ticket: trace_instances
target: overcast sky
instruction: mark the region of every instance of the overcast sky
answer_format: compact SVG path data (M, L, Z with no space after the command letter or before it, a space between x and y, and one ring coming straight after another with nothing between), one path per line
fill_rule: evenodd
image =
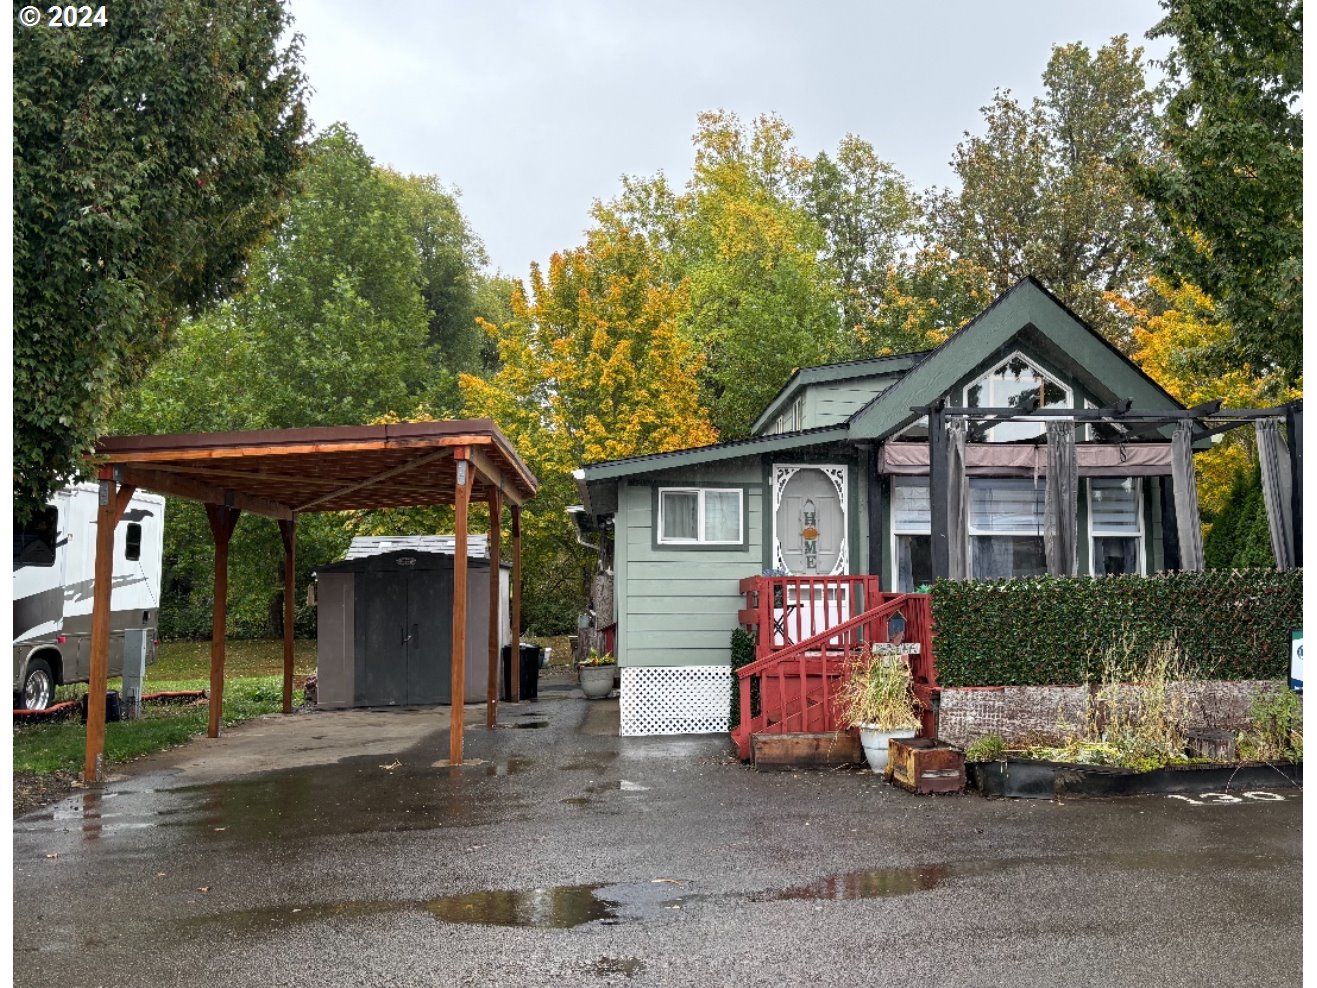
M290 0L304 42L312 121L318 129L340 120L356 132L375 161L405 172L431 174L462 191L462 209L488 249L492 267L524 279L530 262L581 243L591 201L616 195L621 175L665 172L676 186L684 185L694 158L690 141L699 111L724 107L748 122L762 112L777 112L795 132L798 150L811 157L853 132L868 141L918 189L955 183L947 161L964 131L981 132L981 109L1001 87L1025 99L1040 94L1040 77L1054 44L1081 41L1095 49L1122 32L1154 59L1164 56L1170 43L1143 38L1162 13L1155 0L879 2L585 2L523 3L446 0L380 3L352 0Z

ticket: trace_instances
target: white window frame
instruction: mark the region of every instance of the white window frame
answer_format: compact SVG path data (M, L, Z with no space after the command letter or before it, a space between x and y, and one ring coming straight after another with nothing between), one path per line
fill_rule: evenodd
M661 545L678 546L743 546L745 542L745 493L744 488L660 487L658 491L657 543ZM693 539L664 537L664 495L670 493L697 495L697 537ZM711 540L705 537L706 531L705 503L706 494L735 494L737 498L737 519L738 537L734 540Z
M988 372L965 385L962 394L962 404L969 407L971 389L981 384L990 392L979 408L1006 407L998 403L993 394L993 376L1000 367L1017 359L1030 367L1038 377L1042 377L1066 393L1065 405L1052 407L1075 408L1075 394L1074 389L1062 383L1056 375L1043 369L1037 361L1016 350L1000 360L995 360L992 367ZM987 442L1008 442L1019 441L1043 435L1044 423L1040 420L1032 420L1027 414L1007 420L987 419L983 421ZM1018 436L1013 439L999 440L994 437L995 425L1008 424L1036 424L1037 432L1032 436Z
M888 551L890 563L890 580L888 585L894 589L898 587L900 575L899 566L898 541L899 537L925 535L931 537L931 504L929 524L921 526L907 524L901 525L897 519L895 490L899 487L912 487L923 486L926 491L930 489L931 479L926 475L894 475L892 479L890 500L890 518Z
M1141 477L1119 478L1086 478L1086 494L1087 502L1090 575L1097 576L1096 567L1096 549L1095 542L1097 538L1126 538L1135 539L1137 543L1138 575L1142 576L1146 575L1146 547L1142 481ZM1128 531L1102 530L1096 527L1093 500L1094 481L1100 481L1104 479L1119 480L1132 480L1137 534Z

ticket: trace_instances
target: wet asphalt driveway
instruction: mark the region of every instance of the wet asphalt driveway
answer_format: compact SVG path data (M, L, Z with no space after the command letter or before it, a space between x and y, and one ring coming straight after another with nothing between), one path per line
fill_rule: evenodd
M317 713L245 725L208 749L205 742L131 766L122 779L14 821L14 983L18 985L710 985L1298 985L1301 966L1301 797L1283 789L1188 801L1165 797L1055 803L987 800L972 796L914 797L855 770L759 774L735 762L725 737L618 739L616 700L589 702L565 684L548 684L538 702L502 706L498 730L485 731L479 710L468 711L466 767L443 767L449 742L433 711Z

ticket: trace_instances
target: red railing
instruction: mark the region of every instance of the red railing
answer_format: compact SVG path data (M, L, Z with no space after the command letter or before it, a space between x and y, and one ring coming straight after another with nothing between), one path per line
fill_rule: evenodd
M878 577L871 575L843 576L824 577L788 576L759 576L742 579L738 585L747 605L738 612L738 622L757 637L756 657L761 658L819 635L898 595L883 593L879 588Z
M890 643L895 636L904 644L918 643L920 649L909 657L916 695L922 705L922 733L928 737L934 732L930 702L937 687L934 663L930 598L927 594L886 594L876 606L799 642L779 648L736 671L740 696L740 722L732 732L742 759L750 757L750 739L754 733L829 733L851 726L839 723L835 708L835 696L854 650L880 643ZM899 635L893 625L898 613L905 623ZM760 622L760 636L774 626Z

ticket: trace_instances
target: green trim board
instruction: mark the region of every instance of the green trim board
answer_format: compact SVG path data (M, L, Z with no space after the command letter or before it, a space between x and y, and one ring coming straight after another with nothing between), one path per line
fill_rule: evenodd
M586 465L582 468L585 482L589 484L608 479L626 477L702 464L710 464L758 454L805 448L825 443L844 441L848 438L848 428L844 425L757 437L708 446Z

